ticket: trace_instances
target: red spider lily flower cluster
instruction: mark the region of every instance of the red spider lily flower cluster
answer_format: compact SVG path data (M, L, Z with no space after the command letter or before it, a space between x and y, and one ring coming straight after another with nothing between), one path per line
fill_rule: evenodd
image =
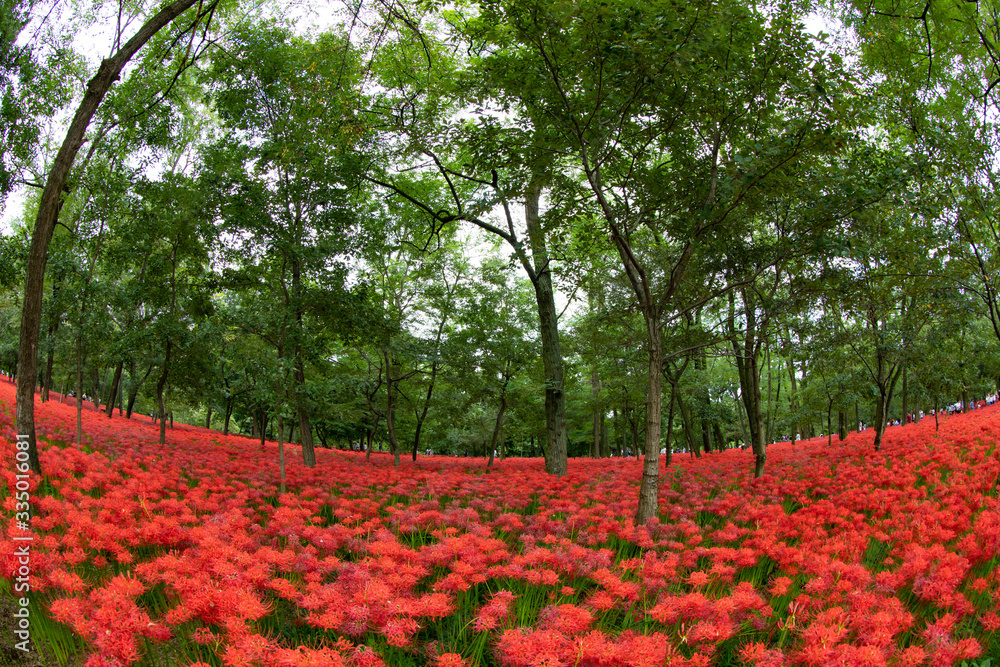
M286 493L280 495L275 447L180 424L160 446L152 423L84 410L85 450L71 444L76 414L70 402L37 404L44 484L32 479L32 591L54 619L72 628L90 647L89 665L130 665L149 644L170 644L230 665L325 665L364 667L395 664L403 653L419 664L455 667L702 665L951 665L1000 652L1000 447L1000 406L945 418L939 434L931 421L888 429L881 452L872 452L870 430L828 447L825 439L773 445L765 478L750 479L750 454L739 450L678 461L661 471L660 518L644 526L632 523L642 464L633 460L573 460L565 478L547 477L539 460L507 459L485 475L481 462L430 457L394 469L388 456L320 450L316 468L289 463ZM0 497L8 519L14 511L13 385L0 382ZM0 577L13 580L16 530L9 519L0 541Z

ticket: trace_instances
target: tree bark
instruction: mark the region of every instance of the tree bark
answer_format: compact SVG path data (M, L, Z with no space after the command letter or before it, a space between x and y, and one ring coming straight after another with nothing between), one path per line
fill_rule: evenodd
M908 419L909 411L908 391L907 374L905 367L902 373L902 416L900 421L901 425L906 425Z
M305 373L302 343L305 333L302 304L301 269L297 258L293 258L291 262L294 300L294 313L296 321L296 332L293 348L295 365L293 375L295 387L294 397L298 417L303 463L308 467L316 467L316 458L314 444L306 402L305 379Z
M76 392L75 390L77 444L78 448L82 449L82 428L83 378L82 369L83 365L82 352L82 332L78 332L76 342Z
M151 363L143 377L137 382L135 382L130 392L126 408L126 418L130 419L132 415L134 406L139 390L141 386L149 376L156 364ZM130 372L130 377L134 381L134 364Z
M716 451L721 452L725 451L726 445L724 437L722 433L721 428L718 421L713 422L713 428L716 447Z
M116 367L112 382L106 407L105 413L108 418L112 417L115 402L120 390L120 386L124 364L123 360L119 362Z
M592 396L594 404L593 421L593 438L591 454L593 458L601 458L600 446L601 428L601 420L602 416L599 404L599 399L600 383L595 366L592 370L591 376Z
M790 382L789 401L789 407L793 415L796 433L792 437L793 442L796 436L803 437L804 433L799 418L798 389L794 363L790 357L787 363L787 370Z
M392 376L392 366L390 353L387 347L383 349L386 371L387 403L386 415L387 429L387 433L391 451L393 455L394 466L400 466L400 454L398 442L395 431L395 397L394 386L397 382Z
M889 410L896 383L899 378L902 367L898 366L891 372L887 363L883 357L877 356L878 377L880 381L876 384L880 395L877 399L875 414L875 427L876 431L874 443L874 451L879 451L881 446Z
M555 304L549 258L539 215L539 204L542 188L537 180L528 187L525 200L525 221L532 252L534 278L532 281L539 313L543 368L545 377L545 412L548 441L544 452L546 473L562 477L567 471L567 440L564 385L564 366L558 330L558 315Z
M646 318L647 331L648 363L647 419L645 445L645 457L640 487L638 509L636 515L636 525L643 525L649 520L658 516L659 453L660 448L663 357L662 339L658 318L656 321Z
M37 474L41 474L36 439L34 417L34 378L37 366L43 290L47 252L61 205L61 198L76 156L85 139L86 130L104 97L127 63L148 40L182 13L195 4L197 0L176 0L162 8L150 19L110 58L102 61L97 73L88 83L86 92L76 112L48 175L40 200L26 266L26 277L22 311L17 376L16 425L18 434L28 436L29 467ZM215 1L209 4L214 9Z
M434 387L438 366L437 358L432 363L430 378L423 406L421 411L417 416L415 428L412 455L412 460L416 462L422 428L427 415Z
M763 416L759 359L761 348L761 340L758 334L757 314L753 304L747 302L751 298L744 290L743 296L743 314L746 320L742 346L735 336L732 337L732 345L740 383L743 406L746 414L751 448L755 457L754 470L754 478L760 478L763 474L766 462L766 427ZM730 292L729 327L731 335L735 333L735 295Z
M684 429L685 444L691 457L701 458L701 453L700 449L697 445L694 435L695 431L694 426L694 418L688 405L684 400L682 396L678 393L676 397L678 408L681 414L681 418Z
M156 386L157 402L159 410L160 429L159 430L159 444L165 444L166 422L166 412L164 402L164 389L168 378L171 352L172 348L172 339L168 338L165 345L165 354L161 373Z
M40 398L42 402L47 402L49 399L50 388L52 379L52 372L54 361L54 350L51 346L54 341L54 337L56 330L55 326L50 325L48 332L49 348L47 353L47 357L44 374L43 386Z
M676 386L671 383L671 390L670 401L668 410L667 429L665 440L665 466L670 466L672 463L672 439L674 411L676 400Z
M101 408L103 393L103 384L98 366L96 364L93 368L93 382L92 401L95 407L95 411L101 412ZM104 379L106 380L106 370Z
M494 454L496 450L498 440L502 427L503 420L507 405L506 389L509 381L509 377L507 377L501 390L501 398L500 405L496 419L489 448L489 459L487 464L487 468L491 468L494 461Z
M285 467L284 444L282 439L283 421L282 412L281 414L280 407L277 411L277 433L279 458L280 478L280 493L283 494L286 492L286 476Z

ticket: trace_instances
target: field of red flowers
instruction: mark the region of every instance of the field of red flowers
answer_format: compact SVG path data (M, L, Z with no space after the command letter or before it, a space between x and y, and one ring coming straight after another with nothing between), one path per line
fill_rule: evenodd
M1000 405L946 418L936 434L933 420L889 429L881 453L872 451L870 430L829 446L826 439L771 446L766 477L752 481L750 453L736 450L695 459L680 457L662 472L660 521L641 527L632 522L641 470L636 460L571 460L567 477L549 478L538 459L505 459L487 474L482 461L427 457L394 470L387 456L320 450L315 470L297 463L297 448L289 447L288 492L279 495L276 447L180 425L162 447L149 420L85 412L86 447L74 447L75 408L52 401L37 406L45 482L32 482L32 637L57 653L81 652L89 667L117 665L415 665L589 666L728 665L973 665L1000 658L1000 449ZM15 571L14 480L13 386L0 381L0 494L5 512L0 547L0 595L10 594Z

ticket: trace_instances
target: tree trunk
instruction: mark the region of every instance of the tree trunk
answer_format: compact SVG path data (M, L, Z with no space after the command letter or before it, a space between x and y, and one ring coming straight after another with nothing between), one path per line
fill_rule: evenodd
M505 381L501 394L501 401L496 420L489 447L489 459L487 464L487 468L491 468L494 461L494 454L496 450L498 439L501 431L503 419L507 405L506 392L507 382Z
M754 474L755 479L761 477L766 463L766 438L760 382L760 373L757 354L758 350L753 343L754 338L751 330L748 329L746 341L741 352L738 342L733 343L736 354L736 362L741 388L741 397L746 415L751 449L755 457ZM754 326L748 322L748 327Z
M701 451L695 440L694 417L691 410L680 391L676 392L676 400L682 423L684 434L684 442L687 450L691 457L701 458Z
M225 416L224 425L224 430L223 435L229 435L229 430L231 417L233 410L233 401L232 397L227 397Z
M95 364L93 372L93 391L92 400L96 410L100 413L103 395L103 388L106 384L107 368L105 370L103 382L98 368Z
M787 362L787 370L790 382L789 401L789 407L793 416L795 427L795 434L793 434L792 439L794 441L796 436L803 437L803 430L799 421L799 412L797 380L793 361L790 358Z
M633 409L629 422L631 439L631 450L637 461L639 460L640 456L638 443L639 439L636 409Z
M119 362L116 367L110 390L105 413L108 418L111 418L113 412L116 399L120 390L120 386L124 364L123 360Z
M668 410L667 431L665 441L665 466L670 466L672 463L672 438L674 415L674 411L676 400L676 385L671 383L671 396Z
M599 399L600 383L595 365L591 373L591 381L592 397L594 406L593 413L593 438L591 452L592 458L600 458L601 454L600 449L601 423L601 410L599 404Z
M159 430L159 444L165 444L166 424L166 411L164 403L163 395L169 372L170 357L172 348L172 340L168 338L165 347L165 354L161 374L156 386L157 402L159 410L160 429Z
M151 373L155 365L151 363L142 379L136 382L135 377L135 369L134 362L131 362L129 376L133 385L130 390L126 410L126 419L130 419L132 415L137 395L141 386Z
M393 454L394 466L400 466L400 456L399 447L395 432L395 397L394 386L396 381L392 376L392 367L389 350L386 346L383 351L386 368L387 406L386 412L387 430L391 453Z
M609 457L611 452L610 441L609 437L610 435L605 415L601 414L601 439L600 456L603 458Z
M205 428L207 429L211 429L212 408L213 407L209 406L206 411L206 415Z
M904 367L902 375L902 417L900 421L901 425L906 425L908 421L909 409L908 392L907 373Z
M726 446L725 440L718 421L713 421L713 428L714 436L716 447L716 452L725 452Z
M436 358L432 363L430 378L423 406L421 411L417 418L414 436L412 456L412 460L416 462L419 446L420 436L423 424L427 415L432 395L435 382L438 365Z
M316 458L310 422L304 395L305 391L304 365L301 355L301 351L297 351L298 356L294 373L294 377L296 385L296 404L298 416L303 463L308 467L316 467Z
M533 285L540 318L540 334L545 382L545 412L548 441L544 452L546 472L561 477L567 473L567 441L564 384L564 367L558 331L558 316L555 303L549 259L539 215L539 203L542 186L536 181L529 186L525 202L525 223L532 250L532 258L534 262Z
M284 444L282 439L283 419L280 408L276 410L277 417L278 447L279 458L280 478L280 493L283 494L286 492L286 476L285 467Z
M661 332L658 319L646 317L648 360L647 418L645 445L645 457L639 495L639 502L636 517L636 525L643 525L649 520L658 516L659 457L661 426L663 355Z
M742 349L740 343L735 336L735 296L731 291L729 298L729 315L728 324L740 383L743 406L746 414L751 448L755 457L754 470L754 478L760 478L763 474L766 462L766 429L762 405L760 368L759 359L762 343L758 330L757 313L749 295L743 290L743 313L745 320L745 330L743 334Z
M697 400L697 409L694 415L700 435L701 443L704 453L708 454L711 453L711 444L708 424L706 420L710 412L710 399L707 387L703 385L698 389L696 396ZM703 372L707 370L706 355L704 348L695 355L695 370ZM699 309L696 316L696 321L700 326L701 320L701 310Z
M828 447L832 447L833 430L832 427L832 416L833 400L829 398L828 402L827 419L827 425Z
M705 418L699 415L696 418L698 423L698 427L700 432L702 448L705 454L709 454L712 452L709 428L710 428Z
M367 436L366 459L370 459L370 456L373 448L374 442L375 433L377 429L377 425L379 420L377 416L371 428L368 432Z
M47 402L49 399L50 388L52 379L52 372L54 361L54 350L51 346L53 342L55 330L54 326L49 327L48 336L50 347L47 353L47 358L45 368L43 386L40 398L42 402Z
M879 395L876 405L875 418L875 424L876 432L874 444L875 452L880 450L889 409L894 393L895 386L900 376L901 367L897 366L894 372L887 368L885 360L879 356L877 360L878 378L880 380L877 384Z
M75 400L76 406L77 446L82 450L82 427L83 379L82 336L82 332L78 332L76 343L76 360L77 364L76 371L76 383Z
M176 0L162 8L150 19L110 58L103 60L95 76L88 82L85 94L76 112L50 170L40 200L28 256L22 311L17 376L16 420L17 434L28 436L29 465L35 473L41 474L35 433L34 414L34 378L36 374L44 279L47 253L61 206L63 192L76 156L84 141L86 130L111 85L118 79L124 66L149 39L183 12L195 4L196 0ZM215 2L209 2L202 12L213 11Z

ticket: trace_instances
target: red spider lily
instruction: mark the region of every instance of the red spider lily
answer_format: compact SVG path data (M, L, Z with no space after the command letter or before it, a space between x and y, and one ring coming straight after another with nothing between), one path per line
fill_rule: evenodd
M286 494L279 494L275 451L249 439L178 425L161 446L149 419L112 417L84 409L88 451L40 442L48 486L30 479L33 532L30 584L52 616L73 628L93 649L88 665L126 665L138 659L142 642L188 642L227 664L373 666L392 664L390 655L427 656L427 664L472 666L487 653L503 665L708 665L718 661L717 647L730 642L746 665L950 665L1000 650L1000 504L993 486L1000 469L994 434L1000 432L1000 407L945 419L939 437L928 423L888 431L881 453L870 452L871 432L854 434L830 449L825 440L777 444L769 449L769 474L758 480L747 478L745 452L714 454L664 469L660 519L642 527L631 522L642 463L631 460L573 461L564 479L545 476L540 460L502 460L488 476L468 461L428 458L394 469L390 457L320 450L316 469L289 462ZM38 404L38 433L58 441L70 439L76 414L71 405ZM12 582L18 573L16 529L9 524L0 539L0 575ZM323 642L301 647L273 628L276 620L322 633ZM3 508L14 512L15 468L0 466ZM14 461L10 416L0 415L0 461ZM0 402L13 405L13 387L0 381Z

